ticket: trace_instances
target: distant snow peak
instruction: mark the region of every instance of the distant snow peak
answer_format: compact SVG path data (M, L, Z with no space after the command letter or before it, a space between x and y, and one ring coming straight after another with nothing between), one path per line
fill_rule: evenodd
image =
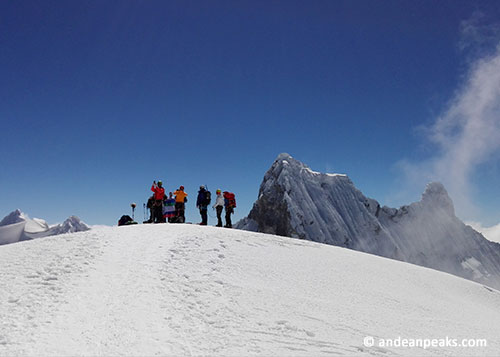
M75 216L71 216L61 224L58 225L50 228L51 232L53 232L52 236L53 235L77 232L90 230L90 227L79 219L79 218Z
M17 209L4 218L0 223L0 245L12 243L20 241L33 239L73 232L87 231L91 228L75 216L71 216L61 224L49 227L46 221L42 219L36 218L31 219L28 215L24 213L21 210Z
M12 212L5 217L0 222L0 226L4 226L8 225L25 221L27 219L27 215L24 214L20 209L16 209L16 210Z
M313 171L306 165L284 153L279 155L265 175L260 187L258 198L248 216L236 224L236 228L299 238L339 246L374 254L440 270L483 283L500 289L500 245L488 241L480 234L456 218L452 201L443 185L437 182L428 183L420 201L399 208L381 207L377 201L363 195L346 175L326 174Z

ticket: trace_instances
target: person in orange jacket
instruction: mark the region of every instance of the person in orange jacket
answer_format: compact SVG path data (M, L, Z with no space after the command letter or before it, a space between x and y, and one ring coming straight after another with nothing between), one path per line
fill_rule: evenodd
M185 202L187 202L187 198L188 194L184 192L184 186L180 186L180 188L174 192L175 198L176 203L175 204L177 220L177 222L182 223L186 222L185 221Z
M154 181L152 186L150 190L154 192L153 215L153 223L162 223L164 222L163 213L163 201L165 197L165 190L163 187L162 182L160 179L158 182Z

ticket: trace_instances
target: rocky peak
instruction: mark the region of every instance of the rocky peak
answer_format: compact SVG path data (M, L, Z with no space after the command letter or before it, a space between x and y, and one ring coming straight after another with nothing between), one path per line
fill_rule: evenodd
M279 155L266 173L259 192L259 196L248 216L236 224L237 228L305 239L349 248L428 267L447 272L496 287L500 287L500 245L489 242L478 233L469 228L454 215L453 203L442 183L434 182L428 184L420 201L398 208L380 207L377 201L364 196L346 175L322 173L314 171L288 154L284 153ZM465 263L473 258L480 264L474 266L474 270L464 267Z
M286 153L283 153L279 154L275 161L276 162L282 162L284 160L293 160L293 158L290 154Z
M4 226L12 224L21 222L26 221L26 219L25 215L21 210L17 209L16 210L12 212L1 220L0 222L0 226Z
M448 194L448 193L443 184L439 182L432 182L427 185L425 190L422 196L421 202L427 207L440 208L446 211L450 215L454 216L454 206L452 201Z

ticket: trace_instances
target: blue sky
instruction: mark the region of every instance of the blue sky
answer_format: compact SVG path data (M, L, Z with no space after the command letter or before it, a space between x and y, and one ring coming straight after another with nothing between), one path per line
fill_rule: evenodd
M184 184L189 195L188 221L199 222L199 216L194 208L195 195L200 184L235 192L238 203L235 220L247 214L256 198L262 177L278 154L286 151L315 170L347 173L361 191L385 204L396 206L418 200L426 182L410 185L401 170L401 162L421 163L436 154L417 128L432 126L437 117L444 112L476 60L463 50L464 23L476 17L474 27L494 37L495 20L500 19L499 1L171 1L1 1L0 8L0 122L2 129L0 148L0 217L19 207L28 214L54 223L76 214L89 224L115 224L121 215L130 212L130 202L139 203L138 219L143 220L142 203L147 200L152 180L162 179L169 190ZM495 187L499 171L496 151L476 165L469 178L478 210L460 216L493 224L500 213L500 188ZM495 42L482 41L483 48Z

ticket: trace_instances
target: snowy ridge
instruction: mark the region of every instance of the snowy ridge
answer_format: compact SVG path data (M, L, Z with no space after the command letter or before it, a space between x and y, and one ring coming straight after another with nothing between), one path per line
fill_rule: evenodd
M102 228L0 247L0 356L25 355L199 355L222 356L248 355L315 356L347 355L386 356L390 355L419 356L447 355L462 356L496 356L500 348L500 324L485 321L500 321L500 292L445 273L346 249L300 240L243 231L200 226L160 224ZM479 338L487 340L487 347L467 348L453 347L409 348L363 346L365 336L380 338Z
M286 154L280 154L266 174L260 188L259 196L248 217L239 222L236 227L241 229L268 233L304 239L353 249L429 267L500 288L500 245L487 240L480 234L462 222L455 216L453 204L443 185L435 182L427 185L421 201L399 208L381 207L376 200L365 197L346 175L337 175L319 174L309 169L306 165ZM469 263L472 258L479 263L472 269Z
M14 243L20 241L21 237L23 237L25 229L26 224L25 220L20 222L14 223L4 226L0 226L0 245Z
M61 224L50 227L45 220L37 218L32 219L20 210L17 209L5 217L0 223L0 245L13 243L21 241L68 233L90 230L90 227L83 222L76 216L71 216Z

